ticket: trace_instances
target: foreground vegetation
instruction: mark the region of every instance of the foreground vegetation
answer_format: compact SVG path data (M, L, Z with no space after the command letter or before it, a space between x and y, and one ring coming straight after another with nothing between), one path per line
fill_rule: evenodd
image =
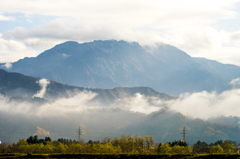
M207 158L216 159L227 159L225 158L236 159L240 157L240 155L238 154L33 154L35 155L29 154L0 154L0 158L76 158L93 159L91 158L98 159L144 159L154 159L158 158L165 159L186 159L184 158L191 159L203 159Z
M154 145L154 140L152 136L147 136L143 137L137 136L133 137L130 135L125 135L118 138L111 140L111 138L105 138L101 141L103 142L95 141L90 140L86 143L81 140L80 142L64 139L60 139L57 141L52 141L48 136L44 139L38 139L37 136L32 137L31 135L27 140L23 139L19 139L18 144L7 145L3 144L0 148L0 152L5 153L20 153L37 154L60 153L66 154L66 153L97 154L95 153L104 154L146 154L169 153L175 153L188 154L192 152L191 147L186 144L186 143L182 141L162 144Z
M146 136L144 137L138 136L125 135L114 139L104 138L101 142L97 141L92 141L90 140L86 143L81 140L79 142L66 139L58 139L58 141L52 141L48 136L44 139L40 139L36 136L30 137L26 140L21 138L16 144L9 145L3 144L0 145L0 158L15 158L19 157L26 158L75 158L79 157L90 158L159 158L157 157L166 158L232 158L236 158L240 157L238 153L238 148L233 144L237 145L232 141L224 141L224 142L220 140L214 143L208 144L204 142L199 141L190 147L186 142L182 141L177 141L165 143L158 143L154 144L154 140L152 136Z

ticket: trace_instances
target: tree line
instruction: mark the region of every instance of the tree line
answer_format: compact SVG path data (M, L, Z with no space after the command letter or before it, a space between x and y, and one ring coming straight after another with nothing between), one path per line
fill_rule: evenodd
M26 139L21 139L15 144L10 145L2 144L0 146L0 153L17 153L38 154L61 153L75 153L86 154L84 153L93 154L123 154L121 153L130 154L189 154L193 152L196 153L229 153L236 152L236 144L232 141L228 140L224 141L220 140L214 143L208 144L204 142L199 141L190 147L186 142L182 140L165 143L155 143L154 145L154 140L152 136L146 136L142 137L137 135L133 137L134 136L128 135L124 135L113 139L107 137L102 139L102 141L95 141L89 140L87 143L82 140L79 141L60 138L56 141L52 141L50 137L45 137L45 139L38 139L38 136L31 136L25 140Z
M193 151L197 153L231 153L238 152L238 146L240 146L240 143L237 145L235 141L228 140L222 141L223 140L219 140L214 143L207 144L207 143L203 141L204 142L199 141L193 145Z

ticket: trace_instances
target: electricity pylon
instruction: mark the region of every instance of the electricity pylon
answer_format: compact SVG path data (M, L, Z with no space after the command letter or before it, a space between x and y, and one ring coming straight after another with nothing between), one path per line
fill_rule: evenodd
M80 136L82 132L82 131L79 125L79 128L77 132L78 132L78 140L80 143Z
M188 134L186 131L185 127L184 126L181 134L182 134L183 141L185 141L186 135L187 134Z

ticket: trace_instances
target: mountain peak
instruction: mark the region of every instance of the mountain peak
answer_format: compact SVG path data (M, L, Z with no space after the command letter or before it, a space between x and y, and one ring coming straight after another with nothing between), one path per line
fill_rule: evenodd
M75 47L79 45L79 43L75 41L67 41L63 43L61 43L59 44L52 48L52 49L55 48L60 48L71 47Z
M12 68L7 70L13 72L17 72L36 77L40 77L71 85L94 88L101 88L108 89L116 87L136 87L143 86L150 87L159 92L164 92L173 95L178 95L185 92L208 91L222 91L230 88L228 83L234 78L239 78L240 67L235 66L229 67L222 64L213 64L213 61L202 62L193 58L186 53L173 46L165 44L160 45L155 49L153 53L150 53L144 48L136 42L131 42L112 40L94 40L96 41L78 44L80 43L72 41L68 41L45 51L35 58L29 58L21 60L12 64ZM204 64L208 62L208 66Z

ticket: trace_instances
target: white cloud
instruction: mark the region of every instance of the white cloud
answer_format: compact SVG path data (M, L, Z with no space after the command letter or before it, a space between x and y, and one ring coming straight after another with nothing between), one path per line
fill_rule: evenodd
M220 94L215 93L217 92L212 92L210 93L205 91L189 94L190 93L181 94L179 99L177 99L175 103L171 105L171 108L186 115L191 116L195 118L198 118L207 119L211 117L226 116L236 116L240 117L239 113L240 111L239 102L240 104L240 89L232 89L234 90L225 91Z
M139 112L147 114L149 114L155 111L157 111L169 104L173 102L174 101L165 101L160 99L156 97L148 97L143 95L139 93L137 93L132 96L125 96L121 98L120 98L112 105L114 106L125 110L129 110L135 112Z
M208 24L215 22L220 19L233 18L236 16L237 12L232 9L239 0L223 0L219 1L213 0L211 2L207 0L197 1L199 0L184 0L180 1L176 0L163 1L153 0L148 1L140 0L133 0L129 1L123 0L105 0L104 2L95 0L82 1L74 0L70 2L66 0L60 0L56 2L55 0L35 0L31 1L27 0L23 1L14 0L0 1L0 9L2 12L13 13L22 13L27 15L36 14L66 18L71 18L75 21L87 24L91 26L111 26L109 27L118 26L121 28L138 29L157 29L155 30L163 29L167 30L181 28L185 27L186 31L189 28L202 26Z
M53 116L58 115L56 116L62 115L64 116L68 114L81 113L84 111L89 111L103 109L116 109L116 108L129 111L142 113L147 114L157 111L164 107L168 104L173 103L173 101L168 101L162 100L157 97L150 97L142 95L138 93L132 96L128 96L124 95L118 99L114 102L109 104L103 104L99 101L93 100L98 94L93 92L84 90L85 91L74 90L76 91L68 91L68 97L60 97L54 101L49 98L49 102L36 107L34 103L24 102L9 101L8 97L5 97L0 94L0 102L4 104L0 106L0 112L6 112L14 114L21 114L43 116ZM39 82L42 89L34 96L43 97L47 87L50 82L44 79L41 79Z
M12 21L16 19L10 16L5 16L0 14L0 21Z
M51 103L47 103L41 106L40 106L38 110L36 110L36 115L39 116L43 116L48 115L52 116L59 115L63 115L69 113L80 113L83 111L89 110L89 109L93 108L97 109L101 107L94 105L93 105L89 102L98 94L88 91L85 91L81 92L68 92L73 96L71 96L67 98L65 97L58 99L55 101Z
M233 86L234 87L240 86L240 78L235 78L237 79L233 79L229 84Z
M221 35L214 29L210 27L206 27L204 28L200 28L197 30L191 30L187 32L183 32L183 34L182 35L178 35L179 37L179 39L173 39L173 41L171 41L180 47L188 50L195 51L199 51L214 50L218 50L221 46Z
M123 28L120 26L110 26L103 24L93 25L85 23L79 22L75 22L74 20L66 19L55 19L49 23L39 27L33 28L28 30L22 27L17 27L13 30L8 31L3 34L3 37L9 39L15 39L21 41L34 48L41 48L52 47L57 44L63 42L67 40L72 40L80 42L86 42L100 39L104 40L113 39L119 40L136 41L143 45L149 45L159 41L163 41L166 40L162 38L153 31L146 32L139 30L140 31L135 31L128 28Z
M21 103L12 101L10 102L8 98L0 95L0 102L2 103L0 106L0 111L5 112L25 114L32 115L43 116L68 115L72 113L80 113L84 111L91 111L101 109L106 109L119 108L125 110L129 110L135 112L139 112L147 114L159 110L167 105L172 109L185 115L190 116L197 118L207 119L212 117L225 116L236 116L240 117L239 113L240 111L239 102L240 104L240 89L234 89L226 91L219 94L215 92L205 92L207 91L193 93L191 94L189 93L181 94L179 98L175 100L169 101L165 101L160 99L156 97L148 97L137 93L133 96L123 96L113 103L109 105L102 105L96 101L92 103L92 101L98 94L89 91L75 92L69 92L70 97L66 97L60 98L55 101L52 101L36 107L31 103L25 102Z
M2 66L8 69L10 69L12 66L13 65L9 62L7 62L3 65Z
M87 42L100 39L103 40L114 39L118 40L135 41L139 42L142 45L152 45L161 42L170 44L175 46L185 51L192 56L197 57L203 57L225 63L235 64L240 66L240 48L238 44L238 37L239 31L233 32L218 31L211 27L203 27L196 30L193 28L186 31L172 31L164 33L159 31L151 30L147 31L139 30L135 30L130 28L126 28L119 26L109 26L104 24L94 25L84 23L80 22L76 22L70 19L64 19L60 18L52 21L42 26L30 29L26 29L21 27L17 27L13 30L8 31L3 34L3 37L9 39L14 39L22 42L30 49L48 49L52 47L57 44L61 43L65 41L70 40L76 41L80 43Z
M235 7L240 0L232 0L210 1L204 0L200 1L196 0L187 0L179 1L175 0L165 1L152 0L148 1L139 0L141 1L131 0L132 1L118 0L115 1L107 0L103 2L94 0L82 1L72 0L71 2L64 0L55 1L55 0L40 0L27 1L10 0L0 2L0 10L4 13L22 13L26 15L26 20L32 19L35 15L55 16L55 19L41 26L37 26L30 28L24 28L19 26L12 30L3 33L3 38L11 40L16 40L24 44L30 50L34 50L39 49L44 50L62 42L69 40L73 40L81 43L100 39L104 40L109 39L132 41L136 41L143 45L151 45L157 42L169 43L178 47L193 56L197 56L204 57L220 61L220 62L229 63L240 65L239 46L239 31L232 32L222 31L218 31L211 27L212 24L223 19L232 19L237 17L237 10Z
M232 36L239 32L228 32L221 30L222 31L217 31L217 30L211 27L204 27L202 28L197 29L199 30L189 29L189 31L177 33L173 32L170 34L174 36L172 36L166 37L170 40L169 41L168 43L177 47L185 51L192 56L197 57L204 57L208 59L216 60L222 63L226 63L233 64L240 66L240 48L236 41L232 41Z
M238 46L239 48L240 46L240 30L238 30L233 32L227 33L226 33L228 38L229 39L227 39L230 44L231 42Z
M41 79L35 83L38 83L41 88L40 92L39 90L35 95L32 96L35 97L44 98L44 96L46 92L48 84L50 84L50 81L46 79Z
M3 112L9 112L13 114L18 113L25 114L25 111L27 115L27 112L31 112L31 109L30 104L22 103L20 104L16 102L10 102L9 98L4 96L0 94L0 111Z
M0 36L0 62L4 62L2 63L9 62L14 62L22 58L27 57L32 57L37 55L37 51L33 49L28 47L22 42L21 42L14 40L6 40L1 38L1 33Z
M180 1L174 0L164 1L152 0L148 1L140 0L114 0L116 1L108 0L103 1L91 0L85 1L71 0L71 2L64 0L54 1L56 0L31 0L33 1L26 0L22 1L14 0L9 0L7 1L1 1L0 6L0 10L3 12L19 12L27 14L37 14L70 17L80 17L84 20L88 19L91 20L93 19L98 21L98 22L102 21L112 23L110 22L120 23L124 22L131 26L148 25L154 24L160 26L164 25L164 22L167 22L171 24L175 21L179 24L179 20L187 20L183 22L185 22L191 19L196 21L205 22L214 21L217 19L228 18L233 16L237 13L231 10L234 6L240 0L223 0L219 1L213 0L212 1L204 0L200 1L196 0L184 0ZM163 23L162 23L161 19L164 19Z
M64 53L61 55L65 58L67 58L71 56L72 55L68 55Z
M52 101L36 107L33 103L25 102L20 102L8 100L10 99L0 94L0 111L3 112L14 114L20 114L38 116L57 116L64 115L68 113L79 113L83 111L83 110L87 110L92 107L88 103L98 94L90 92L85 91L81 92L70 92L73 96L66 98L65 97L55 100L57 101ZM41 90L38 94L39 95L44 96L44 92L48 83L45 79L41 79L40 83L44 85ZM94 107L97 108L99 107Z

